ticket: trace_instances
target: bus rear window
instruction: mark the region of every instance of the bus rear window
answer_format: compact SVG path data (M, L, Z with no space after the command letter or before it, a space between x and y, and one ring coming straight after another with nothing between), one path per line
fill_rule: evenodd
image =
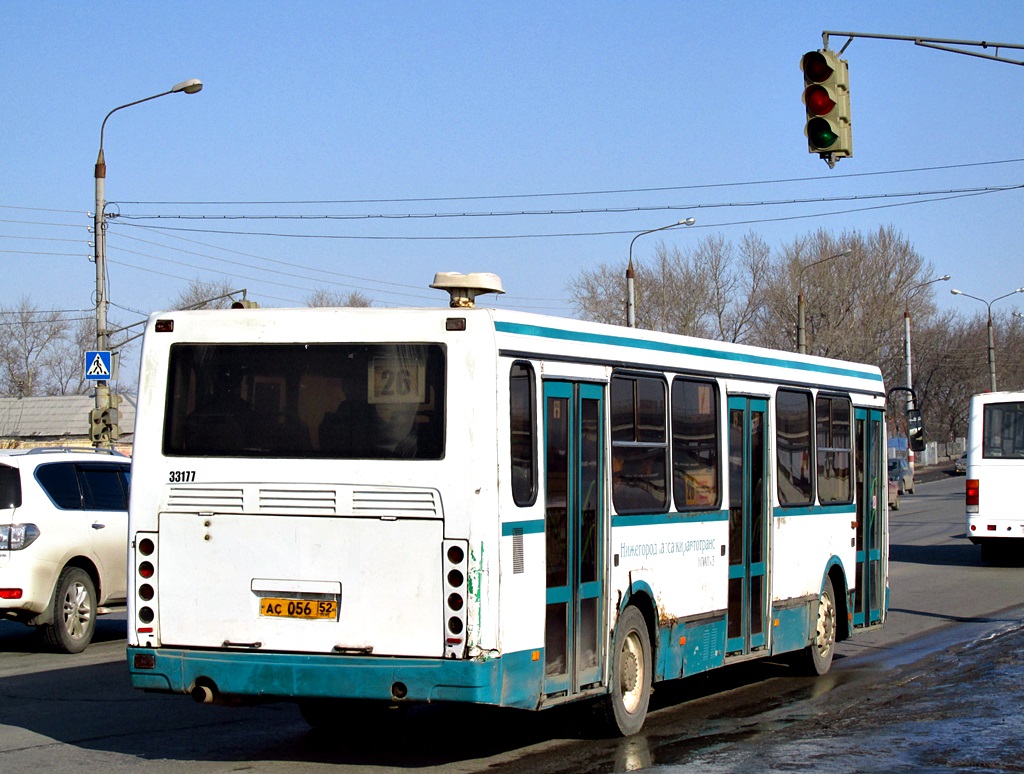
M333 458L338 459L440 459L444 453L445 355L441 345L415 344L176 344L171 347L162 450L168 456Z
M987 459L1024 459L1024 402L1007 402L1003 403L991 403L984 406L983 425L983 457Z

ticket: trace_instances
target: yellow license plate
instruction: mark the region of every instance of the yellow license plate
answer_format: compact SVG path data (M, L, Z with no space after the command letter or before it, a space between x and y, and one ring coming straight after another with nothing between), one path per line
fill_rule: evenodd
M336 600L308 600L277 598L261 598L260 603L260 616L305 619L318 619L337 620L338 615L338 604Z

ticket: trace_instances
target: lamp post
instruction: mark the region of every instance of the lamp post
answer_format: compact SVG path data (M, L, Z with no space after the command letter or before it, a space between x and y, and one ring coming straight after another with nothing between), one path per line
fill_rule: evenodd
M633 245L638 238L644 235L674 228L681 225L690 226L695 223L695 219L690 217L668 225L640 232L636 234L630 242L629 251L629 259L626 272L627 294L627 327L635 327L635 295L634 280L635 276L632 258Z
M812 262L801 267L798 276L798 316L797 339L797 346L799 354L806 354L805 327L805 303L804 299L802 279L804 270L839 257L847 257L851 255L852 250L846 250L839 253Z
M106 263L106 245L105 186L106 168L103 145L105 125L112 114L125 108L175 93L195 94L204 87L199 79L189 79L173 86L170 90L116 107L105 116L101 125L98 157L94 169L95 189L94 238L94 254L96 269L96 346L99 351L107 351L109 347L109 332L107 328ZM112 408L108 383L105 379L96 382L95 413L91 419L91 426L95 426L104 412ZM98 439L94 438L94 443L99 446L104 442L103 438ZM106 443L110 440L106 435Z
M906 409L908 413L915 408L912 387L911 327L910 325L909 299L915 290L937 282L949 280L951 275L947 274L915 285L909 288L906 293L904 319L905 337L905 379L907 390ZM915 460L915 454L909 443L909 429L908 432L908 461L913 470Z
M1020 287L1008 293L989 301L974 296L957 289L951 289L951 294L955 295L959 295L979 301L985 304L987 308L988 358L990 385L990 391L994 393L997 389L994 355L994 336L991 309L992 304L1000 300L1018 293L1024 293L1024 287Z
M911 332L910 323L909 298L915 290L940 281L947 281L952 277L948 274L940 277L915 285L908 289L906 296L904 317L905 339L905 359L906 369L905 373L906 385L909 389L912 387ZM907 405L908 409L915 408L913 401L913 394L908 392Z

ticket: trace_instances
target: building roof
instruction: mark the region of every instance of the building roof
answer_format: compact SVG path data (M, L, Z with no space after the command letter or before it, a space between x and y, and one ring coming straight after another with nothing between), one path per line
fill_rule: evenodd
M40 440L78 437L89 438L89 411L95 407L95 399L88 395L71 395L65 396L30 397L22 398L0 397L0 439ZM135 416L135 399L121 395L118 423L121 438L133 435Z

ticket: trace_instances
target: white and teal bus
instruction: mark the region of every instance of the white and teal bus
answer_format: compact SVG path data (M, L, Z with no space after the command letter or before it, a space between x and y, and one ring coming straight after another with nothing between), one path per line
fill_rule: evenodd
M789 653L812 674L828 670L836 641L884 623L888 593L885 391L879 370L872 366L627 328L474 306L475 294L501 290L495 275L438 275L434 285L451 291L451 307L428 309L256 309L157 313L149 319L143 344L130 509L128 663L135 688L188 695L202 702L294 701L313 726L335 726L377 704L463 702L537 710L582 700L598 701L610 733L635 734L644 722L653 684L760 657Z
M989 562L1024 560L1024 503L1021 498L1021 482L1024 477L1024 392L992 392L972 396L970 404L965 495L967 536L973 544L980 544L983 558Z

